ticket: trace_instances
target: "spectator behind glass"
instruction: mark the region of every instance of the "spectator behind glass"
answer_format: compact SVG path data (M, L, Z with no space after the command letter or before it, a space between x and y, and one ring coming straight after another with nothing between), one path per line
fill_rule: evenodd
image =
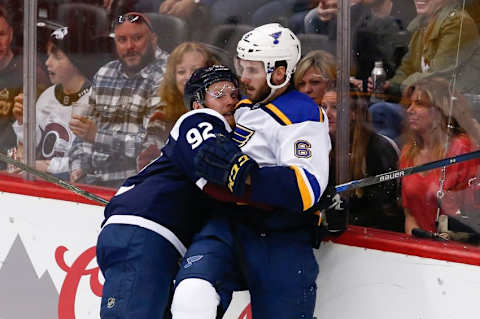
M336 26L337 20L336 20L338 8L338 0L320 0L316 8L312 9L306 14L304 22L305 24L304 29L306 33L314 33L327 35L331 39L336 39ZM351 10L351 21L354 22L352 25L352 32L355 23L356 23L361 15L364 8L359 4L362 0L352 0L350 3L352 7Z
M199 7L207 10L209 15L209 25L214 26L220 24L230 23L239 24L251 24L251 19L254 12L263 5L271 1L272 0L201 0L197 1L189 0L163 0L160 6L159 11L160 14L167 14L186 19L195 19L195 15L193 15Z
M5 154L7 150L16 146L17 142L16 136L12 126L15 119L12 112L14 104L14 98L23 91L23 56L19 53L13 51L11 47L14 34L9 14L0 4L0 152ZM48 79L44 71L38 65L37 70L37 92L40 93L49 85ZM6 169L6 163L0 161L0 170Z
M350 180L357 179L397 170L398 155L399 151L395 143L385 136L376 133L371 129L368 113L367 100L352 91L351 116L350 163ZM398 202L398 180L392 180L387 182L357 189L351 192L350 203L350 223L357 225L379 228L399 232L403 232L403 215ZM335 147L337 103L337 94L334 89L330 89L324 95L321 106L326 110L329 123L329 131L333 146L330 156L330 164L329 185L336 185L335 174L336 170Z
M72 103L88 103L88 96L90 84L83 72L86 68L84 62L80 60L82 52L78 52L78 30L68 27L64 27L53 31L47 45L48 58L45 63L51 83L55 84L42 93L36 103L36 125L37 153L35 166L37 170L53 174L63 179L68 180L70 174L68 153L73 143L74 135L68 125L72 115ZM23 92L15 98L13 113L17 121L13 126L18 138L19 154L23 154Z
M352 73L355 77L352 81L359 90L366 91L369 76L375 61L383 61L388 77L392 77L402 58L407 49L408 39L399 36L410 17L414 16L413 8L401 1L383 0L361 0L351 5L351 23L352 61ZM330 40L336 40L338 0L322 0L316 9L310 11L305 18L305 32L310 33L326 34Z
M117 187L129 176L134 175L137 171L136 159L144 142L147 121L153 113L154 107L158 105L159 99L156 93L164 74L168 54L158 48L155 34L152 30L150 21L143 14L131 12L116 18L114 29L116 50L119 59L108 63L99 70L93 78L91 95L89 100L92 118L89 119L73 116L70 125L72 132L79 137L74 143L70 157L72 164L71 182L82 182L111 187Z
M160 150L164 145L169 135L170 130L178 118L187 111L183 103L184 86L195 70L201 67L209 66L217 64L217 60L207 49L203 44L192 42L184 42L176 47L171 53L168 58L165 74L163 80L160 85L159 92L161 105L155 108L155 113L151 116L147 125L147 139L138 158L138 170L142 168L152 160L160 155Z
M297 90L308 95L310 97L319 105L320 105L326 90L336 85L336 65L334 56L327 52L322 50L315 50L310 52L299 61L294 76L294 83Z
M400 97L402 90L421 79L432 76L441 76L449 79L456 72L456 88L463 93L480 93L478 82L480 71L480 51L479 47L480 39L477 27L475 23L468 13L459 8L457 0L414 0L418 16L408 26L408 31L413 33L410 40L408 53L403 57L402 61L393 78L385 83L386 92L391 96ZM372 87L371 79L369 79L369 91Z
M274 0L266 2L266 4L258 8L254 13L252 17L252 24L256 26L270 22L285 22L293 32L297 34L304 32L304 20L306 15L309 11L317 6L320 0Z
M396 69L400 64L403 56L408 51L408 38L405 29L408 24L415 15L415 10L410 2L394 0L362 0L360 3L365 9L359 20L355 22L355 32L352 41L354 53L355 77L363 81L365 86L362 90L366 90L369 77L374 66L375 61L382 61L385 70L387 74L387 79L393 77Z
M407 110L408 118L408 125L406 135L406 143L402 149L400 160L400 169L470 152L476 148L469 137L453 118L449 120L447 116L451 109L461 110L465 109L464 98L458 94L450 95L451 88L448 82L440 77L422 79L407 89L406 94L410 104ZM436 193L440 190L441 168L404 177L402 181L402 201L405 217L405 233L410 234L415 227L435 233L436 229L435 223L438 205ZM469 179L476 176L479 160L473 160L446 167L446 172L444 186L445 195L441 201L441 214L455 214L465 201L463 190L467 187Z

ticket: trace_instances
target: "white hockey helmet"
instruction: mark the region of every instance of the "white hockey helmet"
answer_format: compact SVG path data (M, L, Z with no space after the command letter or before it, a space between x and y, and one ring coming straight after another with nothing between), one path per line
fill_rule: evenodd
M245 34L238 43L237 48L237 59L253 61L259 61L263 62L267 76L267 84L272 89L278 89L288 84L292 75L301 56L301 47L300 42L294 33L289 29L277 23L264 24ZM286 78L284 82L278 85L271 84L271 76L275 68L275 63L279 61L286 61Z

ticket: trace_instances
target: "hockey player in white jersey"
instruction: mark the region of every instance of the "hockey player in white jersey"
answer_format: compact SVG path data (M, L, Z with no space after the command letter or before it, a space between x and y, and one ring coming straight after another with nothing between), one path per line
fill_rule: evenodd
M48 57L45 63L50 80L53 84L42 93L36 103L36 138L37 142L36 169L53 174L68 181L70 171L68 153L72 146L75 135L69 127L72 115L72 103L88 104L88 100L90 84L85 73L74 49L79 38L76 30L69 27L62 27L52 32L47 45L47 51ZM23 148L23 93L16 100L13 111L17 120L13 126L19 142L19 148Z
M235 217L220 217L211 220L196 237L188 251L176 280L177 285L172 306L173 319L199 318L203 319L220 317L229 305L233 290L250 290L253 319L312 318L315 302L318 266L314 258L311 239L314 216L307 211L318 202L327 185L330 145L327 118L322 110L307 96L294 90L289 84L300 55L300 42L290 30L278 24L269 24L257 28L243 36L237 47L236 68L247 97L237 104L235 115L236 127L232 138L241 150L227 139L217 139L215 146L211 143L202 145L196 157L197 173L210 181L225 185L233 194L248 196L251 201L264 203L276 208L271 213L247 205L237 205Z

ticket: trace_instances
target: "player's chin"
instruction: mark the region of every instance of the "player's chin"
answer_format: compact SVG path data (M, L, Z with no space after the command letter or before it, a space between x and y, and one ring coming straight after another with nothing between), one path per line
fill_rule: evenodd
M223 115L225 119L232 128L235 126L235 120L233 114L229 113Z

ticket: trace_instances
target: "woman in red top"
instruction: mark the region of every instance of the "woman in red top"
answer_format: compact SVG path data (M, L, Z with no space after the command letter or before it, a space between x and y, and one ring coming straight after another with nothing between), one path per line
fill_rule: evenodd
M457 95L450 95L449 82L439 78L430 78L419 81L407 89L407 97L411 103L407 109L408 119L406 144L402 149L400 160L400 168L404 168L418 165L448 157L454 156L473 151L476 147L469 137L452 117L449 124L448 114L456 114L460 109L464 109L463 98ZM478 161L474 160L452 165L446 168L443 190L446 194L440 202L437 199L442 172L441 168L404 177L402 181L402 200L405 216L405 232L410 235L413 228L419 228L432 232L436 232L436 224L437 208L441 205L441 214L455 214L465 201L465 192L469 179L477 175ZM450 107L455 108L455 111L451 111Z

